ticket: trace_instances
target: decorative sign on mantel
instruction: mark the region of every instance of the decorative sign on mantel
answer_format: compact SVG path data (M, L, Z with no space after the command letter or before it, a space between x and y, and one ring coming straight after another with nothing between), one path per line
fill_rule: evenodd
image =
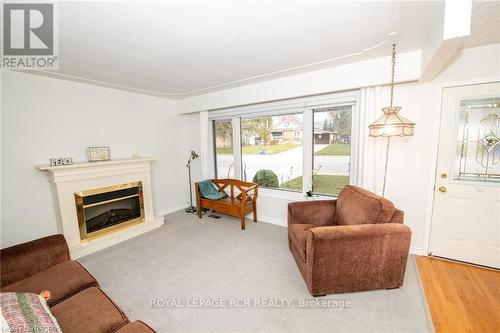
M49 158L50 166L58 166L71 165L73 164L72 159L71 157L66 157L62 158Z
M109 161L110 159L110 151L109 147L88 147L87 151L88 155L88 160L89 162L102 161Z

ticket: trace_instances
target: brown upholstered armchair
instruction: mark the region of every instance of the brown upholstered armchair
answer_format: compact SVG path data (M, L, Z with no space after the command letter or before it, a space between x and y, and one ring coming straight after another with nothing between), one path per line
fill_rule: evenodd
M333 293L339 293L379 289L388 289L400 287L403 283L411 236L411 230L403 224L403 212L395 208L390 201L361 188L353 186L346 186L339 195L337 200L319 200L289 203L288 208L288 227L289 247L310 292L314 297Z

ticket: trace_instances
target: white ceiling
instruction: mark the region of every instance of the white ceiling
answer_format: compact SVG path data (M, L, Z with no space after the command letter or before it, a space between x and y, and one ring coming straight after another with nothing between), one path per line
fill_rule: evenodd
M70 78L87 80L174 98L189 96L301 71L315 69L389 54L392 42L398 42L398 52L420 49L425 42L442 6L440 2L332 2L214 2L65 2L59 3L60 67L59 73ZM477 29L483 29L484 24L475 22ZM481 7L483 13L491 12Z

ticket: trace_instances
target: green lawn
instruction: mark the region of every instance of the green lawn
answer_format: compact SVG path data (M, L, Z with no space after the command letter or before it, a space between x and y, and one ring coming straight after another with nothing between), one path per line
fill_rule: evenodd
M288 144L266 145L242 145L242 154L258 154L262 151L265 151L265 154L276 154L301 146L296 144L286 143ZM317 156L322 155L350 156L351 152L351 148L350 144L330 144L324 148L314 154ZM234 153L232 148L216 148L217 154L225 154L229 155Z
M233 154L233 149L231 148L216 148L216 153L218 154L225 155L229 155Z
M296 144L286 143L288 144L266 145L242 145L242 154L258 154L262 151L269 155L272 154L276 154L295 148L301 146ZM233 148L217 148L216 150L217 154L233 154Z
M352 154L351 153L351 148L350 144L331 144L326 147L322 149L315 153L315 155L335 155L339 156L339 155L343 156Z
M314 188L314 192L320 194L338 195L338 194L345 185L349 184L349 176L329 175L315 175L313 179ZM300 191L302 184L302 177L297 177L281 185L280 187L288 189L296 190Z

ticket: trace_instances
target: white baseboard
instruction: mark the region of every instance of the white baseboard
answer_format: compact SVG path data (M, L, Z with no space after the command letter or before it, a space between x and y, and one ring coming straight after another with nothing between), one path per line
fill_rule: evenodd
M268 223L281 226L287 226L287 221L280 219L276 218L272 218L263 216L258 216L258 221L261 222Z
M421 256L425 255L425 251L421 248L415 247L410 247L410 254Z
M170 214L177 211L182 210L188 207L189 205L189 203L185 202L187 203L182 202L184 203L180 203L173 206L156 212L156 216L164 216L168 214Z

